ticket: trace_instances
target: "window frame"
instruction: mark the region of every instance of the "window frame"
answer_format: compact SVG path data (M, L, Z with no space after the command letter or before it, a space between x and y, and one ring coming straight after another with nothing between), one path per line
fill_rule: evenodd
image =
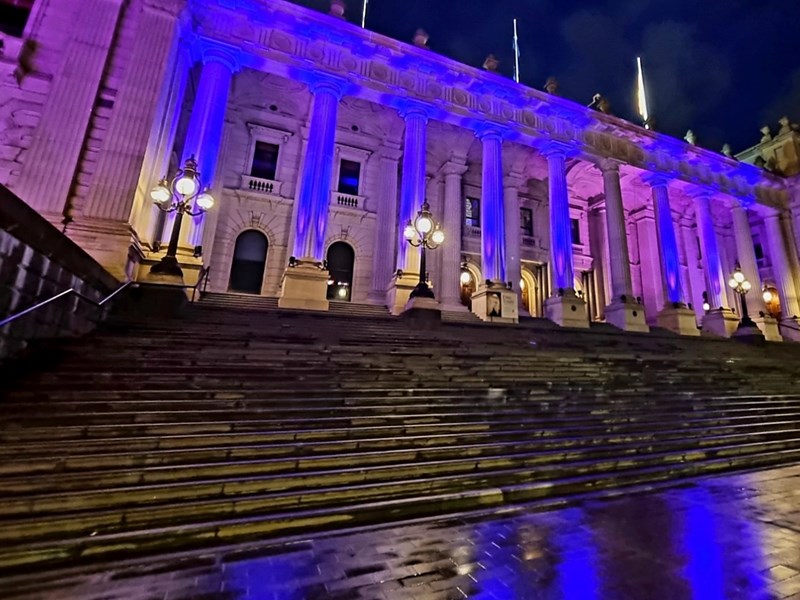
M367 163L372 154L371 151L341 144L336 144L335 155L334 171L331 183L331 193L347 196L353 195L338 191L342 160L346 160L360 164L360 169L358 187L358 192L355 196L361 198L365 198L367 171Z
M262 125L251 123L247 123L250 139L248 148L247 157L242 174L247 177L264 181L272 181L279 183L284 181L283 172L285 161L285 157L286 143L294 134L290 132ZM258 142L273 144L278 146L278 155L276 163L275 180L268 180L251 175L255 156L256 146Z
M520 230L521 234L525 237L534 237L534 230L533 209L529 207L523 206L519 206L520 214ZM530 227L528 229L524 228L524 222L522 217L523 213L527 213L530 217L529 223Z

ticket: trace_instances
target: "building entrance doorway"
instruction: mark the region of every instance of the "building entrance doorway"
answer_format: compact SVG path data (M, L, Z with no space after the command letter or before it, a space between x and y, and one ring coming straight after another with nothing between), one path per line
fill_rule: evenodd
M249 230L240 234L236 240L228 287L232 291L256 294L261 294L268 248L268 239L263 233L253 230Z
M327 300L351 301L352 295L352 290L355 254L353 248L348 244L344 242L335 242L329 248L327 254L327 263L330 276L328 281Z

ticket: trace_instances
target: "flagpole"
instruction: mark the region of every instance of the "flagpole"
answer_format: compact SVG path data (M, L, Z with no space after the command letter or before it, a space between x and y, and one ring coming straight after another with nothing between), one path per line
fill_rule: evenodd
M641 57L637 57L638 83L638 105L640 116L642 117L644 126L646 129L650 129L650 119L643 73L643 69Z
M518 36L517 21L515 17L513 21L514 37L515 65L515 73L514 78L517 83L521 82L520 81L520 67L519 62L520 56Z
M363 0L362 21L361 25L363 29L364 28L366 27L366 22L367 10L368 0Z

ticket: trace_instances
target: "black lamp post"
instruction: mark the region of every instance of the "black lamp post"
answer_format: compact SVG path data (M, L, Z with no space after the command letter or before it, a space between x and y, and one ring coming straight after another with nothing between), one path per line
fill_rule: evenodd
M183 168L178 170L170 182L165 177L150 192L151 198L156 206L165 213L175 212L176 214L166 255L156 264L151 267L151 273L177 276L182 278L183 274L176 257L182 222L184 213L194 217L212 208L215 200L206 188L201 188L196 159L192 156L186 160ZM193 211L192 206L193 201L197 209Z
M751 290L752 285L746 278L739 265L737 264L733 273L728 282L729 286L740 296L741 304L742 318L738 328L752 327L756 327L755 323L749 318L746 300L746 294Z
M426 279L426 249L434 250L444 242L445 236L439 224L435 224L428 202L425 201L414 220L407 223L404 230L404 237L411 246L420 248L420 269L419 282L410 295L411 298L435 298L434 294L427 284Z

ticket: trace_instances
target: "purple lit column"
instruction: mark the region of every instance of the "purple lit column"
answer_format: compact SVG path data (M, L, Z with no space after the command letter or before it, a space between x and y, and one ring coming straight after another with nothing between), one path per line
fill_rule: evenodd
M632 286L626 224L620 183L619 164L614 161L606 160L601 163L600 168L603 176L606 207L606 223L608 240L610 277L611 281L611 296L608 303L631 301L632 297Z
M483 153L481 213L480 215L482 251L482 266L484 279L502 283L506 283L504 204L502 166L502 137L499 132L492 130L481 132L478 136L482 143Z
M419 268L419 252L410 247L402 234L403 230L409 221L413 220L425 200L426 180L426 140L428 116L424 110L416 107L400 112L406 123L403 155L401 192L398 225L399 229L398 242L397 269L410 273L417 273Z
M461 302L460 272L461 268L461 227L463 216L462 176L468 170L464 160L452 159L443 166L442 171L444 178L444 205L442 219L442 225L446 238L444 245L437 252L441 252L442 260L442 272L440 288L438 295L441 303L450 310L463 309Z
M747 280L751 282L754 293L748 295L747 304L752 311L752 316L757 316L761 313L766 313L762 292L762 284L758 268L748 215L745 207L739 201L734 201L731 209L737 253L738 262Z
M773 276L779 293L781 308L781 318L785 319L800 316L800 306L798 300L786 245L786 240L778 211L772 209L764 218L770 259L772 263Z
M543 152L548 161L549 183L550 248L551 260L551 273L553 285L553 291L558 294L565 294L574 293L574 271L568 189L566 175L566 149L560 146L549 146Z
M521 240L519 190L524 181L524 176L513 172L504 178L505 245L506 261L506 276L515 290L519 289L521 278Z
M703 259L706 275L708 301L712 309L729 308L729 304L725 287L727 278L723 270L719 252L717 237L710 205L710 196L706 191L695 196L695 203L697 214L697 220L703 251Z
M335 145L335 136L338 107L342 92L338 85L328 82L317 82L311 86L312 100L309 135L297 199L295 233L293 256L298 259L321 263L324 258L324 247L330 197Z
M652 189L657 234L661 260L663 284L666 290L668 301L674 305L683 305L683 296L681 286L681 272L679 255L670 205L668 186L668 178L655 175L646 178Z
M213 187L220 148L229 92L233 75L238 69L238 62L232 53L222 49L210 48L203 53L203 67L193 106L182 155L181 166L189 158L193 156L197 159L202 187ZM192 245L200 245L202 241L204 213L194 217L188 242Z

